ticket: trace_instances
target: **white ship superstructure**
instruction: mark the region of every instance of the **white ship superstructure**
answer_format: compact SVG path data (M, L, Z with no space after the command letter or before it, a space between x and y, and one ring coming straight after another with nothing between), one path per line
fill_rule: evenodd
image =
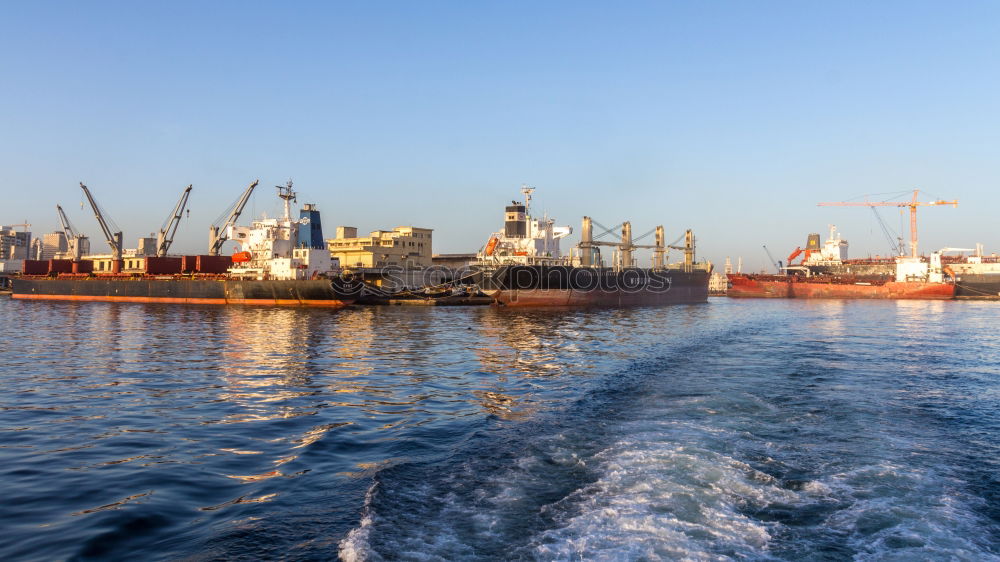
M524 202L513 201L505 210L505 224L503 230L493 233L486 244L477 254L476 266L493 266L514 264L519 265L568 265L568 259L561 254L560 240L572 234L572 228L568 226L555 226L555 220L548 217L537 218L530 216L530 202L534 187L522 186L521 190L525 197Z
M229 271L232 276L249 279L294 280L314 279L332 272L334 266L327 248L316 248L300 242L299 229L309 224L309 218L292 219L289 206L296 198L290 180L286 186L278 186L278 195L284 202L284 216L280 218L263 218L253 221L250 226L228 226L227 238L237 243L240 249L233 255L234 265ZM307 210L312 211L312 207L307 204Z

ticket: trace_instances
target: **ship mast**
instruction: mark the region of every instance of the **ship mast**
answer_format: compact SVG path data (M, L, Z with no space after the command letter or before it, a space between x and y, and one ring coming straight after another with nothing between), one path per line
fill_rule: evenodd
M522 184L521 189L522 194L525 196L525 215L530 218L530 205L532 194L535 190L535 188L527 185L528 184Z
M290 202L296 200L296 193L292 190L293 184L292 180L289 180L285 186L275 186L278 190L278 197L284 200L284 219L286 222L291 220L290 209Z

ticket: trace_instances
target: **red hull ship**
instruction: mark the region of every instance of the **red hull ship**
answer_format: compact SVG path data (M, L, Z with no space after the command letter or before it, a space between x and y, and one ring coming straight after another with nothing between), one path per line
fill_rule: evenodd
M729 297L744 298L801 298L824 299L916 299L949 300L954 298L956 287L952 284L915 281L871 280L854 280L846 278L805 278L796 276L739 274L728 274L731 287L727 293Z
M786 267L779 267L785 274L728 274L729 283L728 296L738 298L801 298L824 299L916 299L949 300L955 298L956 286L948 280L954 278L953 272L942 261L942 254L953 249L947 248L934 253L928 258L899 256L889 259L861 260L847 260L848 245L831 225L830 236L821 247L819 234L809 234L805 250L797 247L788 258ZM801 264L792 265L795 258L804 254Z

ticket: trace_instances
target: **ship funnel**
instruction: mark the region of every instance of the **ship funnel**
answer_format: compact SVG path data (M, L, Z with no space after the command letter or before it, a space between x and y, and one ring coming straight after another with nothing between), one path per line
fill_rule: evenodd
M510 238L524 239L527 235L527 223L526 206L518 202L513 202L513 205L506 206L505 219L505 237Z

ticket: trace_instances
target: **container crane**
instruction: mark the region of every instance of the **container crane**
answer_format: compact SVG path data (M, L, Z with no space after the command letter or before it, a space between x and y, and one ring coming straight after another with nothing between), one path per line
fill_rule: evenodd
M818 203L818 206L859 206L874 207L881 206L908 207L910 211L910 258L918 258L917 212L917 207L922 206L936 206L951 205L956 208L959 201L955 200L951 201L939 200L927 202L918 202L919 190L914 189L911 201L893 202L836 202Z
M113 233L101 211L86 185L80 182L80 186L93 210L96 218L109 245L112 251L112 273L120 273L122 265L122 252L123 244L121 230Z
M156 256L161 257L166 256L182 217L192 186L189 184L182 194L180 199L171 213L165 221L157 236Z
M63 232L67 240L68 247L69 252L72 256L73 261L79 261L82 256L82 241L87 240L86 236L79 233L74 229L68 218L65 214L61 206L57 204L56 208Z
M210 227L209 240L209 255L217 256L223 245L228 239L228 231L230 227L234 226L248 201L254 189L258 184L260 180L254 180L243 193L239 199L235 202L229 215L225 221L220 225L214 225Z

